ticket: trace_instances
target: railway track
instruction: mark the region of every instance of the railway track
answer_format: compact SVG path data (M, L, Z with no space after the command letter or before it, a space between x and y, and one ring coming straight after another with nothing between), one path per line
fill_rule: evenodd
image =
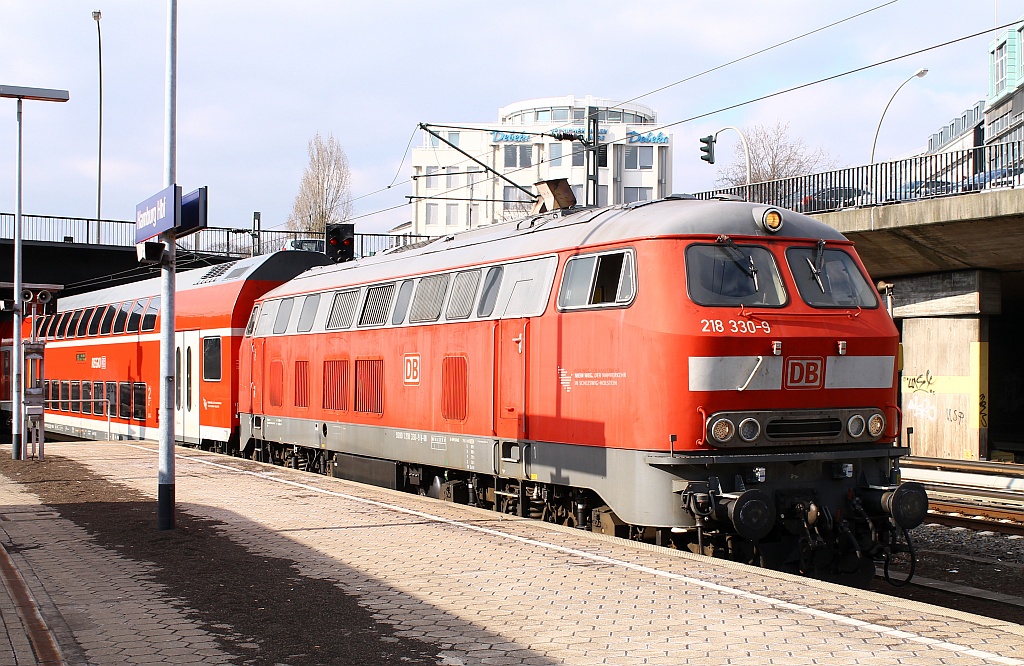
M924 484L930 499L929 520L941 524L981 531L990 531L1002 534L1024 536L1024 465L988 462L954 461L926 458L911 458L901 464L904 480L913 480Z

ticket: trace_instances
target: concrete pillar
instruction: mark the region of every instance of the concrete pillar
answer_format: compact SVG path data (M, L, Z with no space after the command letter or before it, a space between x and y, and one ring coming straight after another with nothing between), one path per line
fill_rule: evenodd
M912 455L957 460L980 460L988 458L989 376L989 315L999 315L1001 307L1001 293L998 275L982 271L958 271L940 274L893 279L894 317L902 322L903 367L901 378L901 407L903 414L904 442L908 442L905 429L913 427Z

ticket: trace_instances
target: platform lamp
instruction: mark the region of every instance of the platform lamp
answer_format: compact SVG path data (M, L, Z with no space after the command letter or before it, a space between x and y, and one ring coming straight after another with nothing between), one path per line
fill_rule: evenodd
M59 102L69 101L69 93L65 90L59 90L0 85L0 97L17 99L16 199L15 211L13 284L14 297L12 361L11 366L12 408L12 457L16 460L24 459L22 441L24 418L23 398L24 392L23 376L24 356L22 345L22 311L23 305L22 254L22 108L24 100Z

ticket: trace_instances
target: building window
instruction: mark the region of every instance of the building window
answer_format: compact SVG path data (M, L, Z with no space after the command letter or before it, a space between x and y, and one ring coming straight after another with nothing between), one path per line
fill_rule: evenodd
M476 167L467 167L466 171L467 181L467 185L471 187L480 181L481 170Z
M536 110L536 123L549 123L551 120L551 109L544 109L542 110Z
M456 226L458 223L458 204L446 204L446 226Z
M550 166L561 166L562 150L562 143L551 143L549 146L549 154L548 161Z
M428 132L427 134L428 146L432 148L437 148L440 144L438 137Z
M585 162L586 148L582 143L576 142L571 143L572 149L572 166L576 167L581 166L585 166Z
M447 175L446 176L446 187L450 189L458 187L459 176L458 175L458 167L446 167L445 171Z
M586 110L583 108L572 108L572 118L574 124L584 124L586 116Z
M625 152L624 168L627 170L649 170L653 169L654 146L632 146L626 145Z
M598 200L597 205L600 207L604 207L609 205L608 198L608 185L599 185L598 190Z
M556 108L552 109L551 116L552 121L556 121L563 122L569 120L569 109L564 107L562 108Z
M526 209L524 207L531 203L533 199L532 196L515 187L507 186L503 190L503 210L510 210L521 211Z
M438 223L438 204L434 203L427 203L425 210L425 226L436 226Z
M999 95L1005 90L1006 86L1007 62L1007 43L1003 42L1002 44L998 45L995 51L994 84L994 94Z
M459 145L459 132L455 131L449 131L448 134L448 140L453 146L458 147Z
M653 188L647 187L624 187L624 203L631 203L641 201L650 201L653 193Z
M475 225L479 226L481 222L480 215L480 204L471 204L468 208L468 212L467 227L471 229Z
M508 145L504 146L504 166L506 169L513 168L523 168L532 166L532 144L526 145Z
M435 166L425 166L426 180L426 188L431 189L438 187L438 180L436 174L439 168Z

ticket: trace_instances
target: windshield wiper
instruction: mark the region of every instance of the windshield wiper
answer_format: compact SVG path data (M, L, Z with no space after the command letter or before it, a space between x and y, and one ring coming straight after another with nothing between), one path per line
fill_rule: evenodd
M720 235L716 240L724 245L734 253L731 259L735 265L741 269L747 277L751 278L754 286L755 292L759 290L757 274L758 270L756 267L753 256L745 253L738 247L732 239L725 235ZM740 259L747 259L748 264L744 265Z
M826 291L821 278L821 271L823 260L823 255L825 244L824 239L820 239L817 244L814 263L810 258L806 259L811 272L811 276L815 281L823 295Z

